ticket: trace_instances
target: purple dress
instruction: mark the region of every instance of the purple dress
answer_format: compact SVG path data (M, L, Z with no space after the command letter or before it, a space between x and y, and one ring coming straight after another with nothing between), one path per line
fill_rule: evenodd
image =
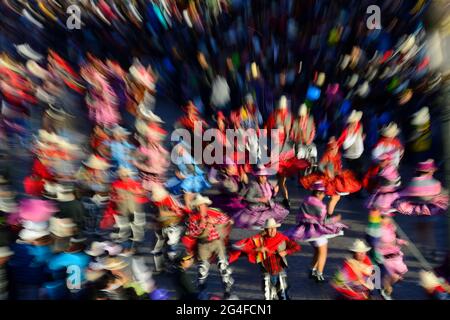
M267 219L274 218L277 223L282 223L289 214L288 210L273 201L274 192L270 182L262 185L254 181L250 186L245 196L245 200L246 204L245 208L239 211L235 214L233 216L236 228L248 229L252 228L259 229L263 227ZM263 204L258 200L263 197L271 199L269 203Z
M347 226L332 219L327 219L327 214L326 205L316 197L310 196L300 205L300 211L297 216L297 226L287 231L285 234L289 237L297 241L315 241L321 238L331 238L339 236L343 234L343 229L348 227Z
M219 186L220 194L216 195L213 195L210 197L213 202L213 206L225 212L230 216L232 216L241 210L245 208L244 200L240 193L242 189L241 183L239 182L237 177L223 175L225 176L219 177Z

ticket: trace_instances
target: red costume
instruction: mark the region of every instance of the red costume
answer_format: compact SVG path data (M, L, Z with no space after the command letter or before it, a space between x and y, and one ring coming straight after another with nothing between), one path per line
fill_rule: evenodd
M340 155L339 151L334 155L332 154L332 150L328 149L322 158L319 165L321 172L317 172L301 178L299 180L300 184L306 189L310 190L313 184L318 181L323 181L326 189L326 194L330 196L339 194L340 193L353 193L358 192L361 188L361 183L357 180L352 171L342 169L341 155Z

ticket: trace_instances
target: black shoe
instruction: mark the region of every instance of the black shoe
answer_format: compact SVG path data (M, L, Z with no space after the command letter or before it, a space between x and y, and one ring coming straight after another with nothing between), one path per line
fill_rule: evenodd
M284 199L282 203L282 204L286 209L290 210L291 208L289 199Z

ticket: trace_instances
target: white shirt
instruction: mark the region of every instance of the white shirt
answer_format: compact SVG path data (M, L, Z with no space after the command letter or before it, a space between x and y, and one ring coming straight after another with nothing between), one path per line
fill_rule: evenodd
M348 159L352 159L352 160L360 158L364 151L364 144L362 134L362 128L357 132L352 134L348 134L343 144L343 149L345 150L344 157Z

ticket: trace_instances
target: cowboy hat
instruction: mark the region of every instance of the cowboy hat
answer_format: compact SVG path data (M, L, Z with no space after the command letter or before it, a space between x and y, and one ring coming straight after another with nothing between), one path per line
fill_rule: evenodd
M266 220L264 225L264 229L277 228L281 226L281 224L277 223L275 219L274 218L270 218Z
M123 259L116 257L113 258L108 258L104 265L104 268L107 270L113 271L117 270L121 270L127 267L130 264Z
M127 136L131 134L129 131L122 127L118 125L111 130L111 131L114 135L125 136Z
M21 224L22 224L23 228L26 229L40 232L41 231L46 231L48 228L48 222L46 221L38 222L27 220L23 220Z
M56 184L53 184L49 182L46 182L44 185L43 197L44 197L51 200L56 200L57 198L57 191Z
M272 172L271 169L269 169L265 167L261 167L256 171L255 170L254 175L257 176L270 176L275 174L275 172Z
M353 123L358 122L362 119L363 113L364 112L360 111L353 110L349 116L347 120L347 123Z
M212 204L212 202L208 197L204 197L201 195L199 193L191 203L191 206L194 207L198 207L203 204L210 205Z
M104 242L100 242L94 241L93 243L92 241L90 248L84 252L90 256L97 257L103 255L105 252L105 248L106 244Z
M361 239L356 239L353 243L351 247L350 246L349 251L360 253L365 253L371 250L371 247L367 246L364 241L360 240Z
M135 175L135 172L131 169L127 167L121 166L120 166L117 171L117 173L120 177L121 176L131 177Z
M50 232L56 236L62 238L71 237L74 233L74 229L77 225L69 218L58 218L52 217L50 220Z
M47 79L49 76L49 72L38 64L36 61L32 60L28 60L26 63L26 67L29 72L34 76L41 79Z
M23 229L19 232L19 236L22 240L27 241L33 241L44 237L50 235L50 232L46 230L44 231L36 231L27 229Z
M306 116L308 113L308 108L306 104L304 103L300 106L299 111L299 116Z
M93 282L99 279L106 274L106 272L101 270L94 270L87 268L85 276L87 281Z
M165 122L158 116L149 108L144 106L145 105L140 105L139 107L139 111L140 113L146 120L154 122L163 123Z
M131 76L136 82L141 84L151 90L155 90L155 85L154 80L153 78L145 68L145 67L141 65L135 66L137 65L134 65L130 67L129 72Z
M169 194L167 190L163 187L159 185L155 184L152 188L151 195L151 197L150 197L153 202L160 202L170 195Z
M279 101L278 105L278 109L283 109L283 110L288 108L288 101L286 96L282 96Z
M99 170L103 171L108 169L111 167L105 159L95 155L91 155L87 161L83 161L82 163L87 167L92 169Z
M30 44L23 44L19 45L15 45L17 52L22 56L29 60L31 60L38 61L43 59L43 56L34 50L28 45Z
M439 279L432 271L427 271L423 270L419 272L419 285L426 289L433 289L436 287L441 285L441 281Z
M252 95L253 94L248 93L245 97L246 104L247 103L254 103L254 99Z
M430 119L429 107L424 107L417 112L413 114L413 118L411 122L412 125L416 126L423 125L429 123Z
M388 138L392 138L397 136L400 132L400 130L397 125L396 123L392 122L390 124L382 128L381 133L381 135Z
M14 254L15 253L11 251L8 246L3 246L1 247L0 248L0 258L3 258L8 257Z

